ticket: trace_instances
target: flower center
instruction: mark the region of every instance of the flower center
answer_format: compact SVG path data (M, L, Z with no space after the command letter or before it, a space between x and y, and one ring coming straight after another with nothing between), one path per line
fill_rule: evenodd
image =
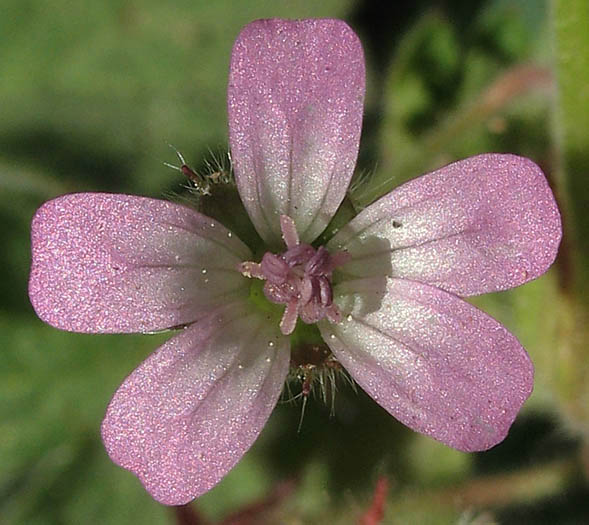
M280 219L282 234L287 250L279 255L266 251L260 263L247 261L240 264L239 269L244 276L264 280L264 293L267 299L273 303L286 305L280 324L280 328L283 334L288 335L294 331L298 317L307 324L315 323L324 318L334 323L341 321L341 314L333 301L331 278L333 270L347 261L349 257L348 252L337 252L331 255L323 245L316 249L311 245L300 242L294 221L284 214Z

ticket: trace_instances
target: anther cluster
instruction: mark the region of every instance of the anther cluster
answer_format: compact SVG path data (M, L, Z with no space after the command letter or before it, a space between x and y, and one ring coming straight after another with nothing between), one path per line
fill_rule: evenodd
M294 222L290 217L283 215L280 220L283 239L287 247L286 251L279 255L269 252L265 253L260 263L248 262L241 263L240 268L241 273L246 276L265 280L264 293L268 300L276 304L285 304L286 306L280 325L281 332L286 335L293 333L298 316L307 324L315 323L326 317L330 321L337 324L341 319L341 313L333 302L331 276L334 269L347 261L349 257L346 252L338 252L331 254L323 245L316 249L309 244L300 242Z

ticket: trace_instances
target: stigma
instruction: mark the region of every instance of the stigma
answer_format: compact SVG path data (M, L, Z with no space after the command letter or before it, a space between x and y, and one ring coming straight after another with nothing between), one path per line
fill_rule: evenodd
M337 267L346 263L350 257L348 253L343 251L331 254L323 245L316 249L309 244L300 242L294 221L289 216L281 215L280 220L282 236L287 250L280 254L266 252L259 263L248 261L240 263L239 270L246 277L264 280L264 294L269 301L276 304L284 304L285 308L280 324L280 331L287 336L294 331L298 317L309 325L326 318L333 323L341 322L341 313L333 301L333 295L331 279L333 270Z

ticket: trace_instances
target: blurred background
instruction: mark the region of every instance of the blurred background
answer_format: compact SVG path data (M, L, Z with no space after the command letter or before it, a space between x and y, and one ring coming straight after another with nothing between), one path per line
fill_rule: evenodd
M2 246L0 292L0 524L190 524L201 523L368 524L574 524L589 523L589 389L587 307L589 200L589 3L585 0L458 0L383 2L366 0L154 1L3 0L0 11L0 240ZM492 150L529 156L544 169L560 201L566 232L557 263L544 277L515 290L487 296L472 301L505 324L524 343L536 366L535 390L505 441L490 452L465 455L406 429L366 396L341 383L333 416L321 400L309 400L301 431L297 433L301 404L280 403L255 446L216 488L186 508L167 508L151 500L134 476L111 463L101 445L99 429L107 402L125 376L169 336L93 336L64 333L43 324L33 313L26 292L30 260L29 223L36 208L46 200L67 192L94 191L123 192L155 197L184 191L182 175L161 164L176 161L170 142L199 170L213 151L227 151L226 86L230 49L242 25L261 17L342 17L357 31L365 48L368 70L365 121L357 172L371 175L352 195L356 204L365 204L406 180L460 158Z

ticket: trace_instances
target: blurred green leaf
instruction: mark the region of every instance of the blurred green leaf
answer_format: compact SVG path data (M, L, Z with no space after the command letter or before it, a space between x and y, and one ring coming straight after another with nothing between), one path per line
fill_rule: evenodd
M587 441L589 437L589 365L587 359L587 342L589 338L589 298L587 292L589 281L589 243L586 238L589 227L589 186L587 182L589 174L589 63L589 33L586 22L589 18L589 3L582 0L561 1L553 0L553 6L557 92L555 108L555 135L557 144L558 164L557 182L566 231L561 250L560 266L562 283L564 290L560 319L563 330L559 343L569 362L568 373L562 380L558 391L559 399L563 403L565 420L574 431L581 432Z
M565 217L568 221L569 233L566 247L573 256L574 271L577 283L586 286L589 281L589 242L586 234L589 229L589 186L586 181L589 176L589 65L589 32L586 27L589 16L589 3L584 0L554 0L553 4L555 41L556 75L558 86L555 109L556 127L556 136L561 162L561 197L565 206ZM579 298L587 303L587 295Z
M113 187L157 196L180 178L160 164L175 157L166 143L177 145L191 162L199 163L209 147L227 147L225 108L229 57L233 41L243 25L257 18L343 16L353 3L349 0L278 2L241 2L238 10L232 2L191 1L159 2L123 2L73 3L67 0L57 0L50 5L42 2L7 0L3 5L0 54L3 80L0 86L3 125L0 131L0 146L10 158L18 158L34 148L34 161L48 163L79 189L103 190Z
M164 509L149 497L136 479L111 463L101 445L99 427L108 401L122 380L164 338L136 336L89 336L58 331L37 321L1 316L0 321L0 346L3 350L3 365L0 371L0 433L2 437L0 443L0 515L10 523L115 523L118 516L136 517L138 523L163 523Z
M518 62L533 54L537 35L529 25L513 20L515 6L496 1L473 22L472 34L465 36L454 33L452 22L435 11L426 12L401 40L386 77L380 139L380 157L377 169L351 196L356 206L363 207L400 184L423 173L472 154L493 151L504 151L537 157L541 145L547 143L548 129L543 125L547 117L550 73L544 66ZM510 34L516 29L508 29L515 24L521 41L506 54L501 46L488 39L489 19L497 27ZM522 105L522 98L529 102Z

